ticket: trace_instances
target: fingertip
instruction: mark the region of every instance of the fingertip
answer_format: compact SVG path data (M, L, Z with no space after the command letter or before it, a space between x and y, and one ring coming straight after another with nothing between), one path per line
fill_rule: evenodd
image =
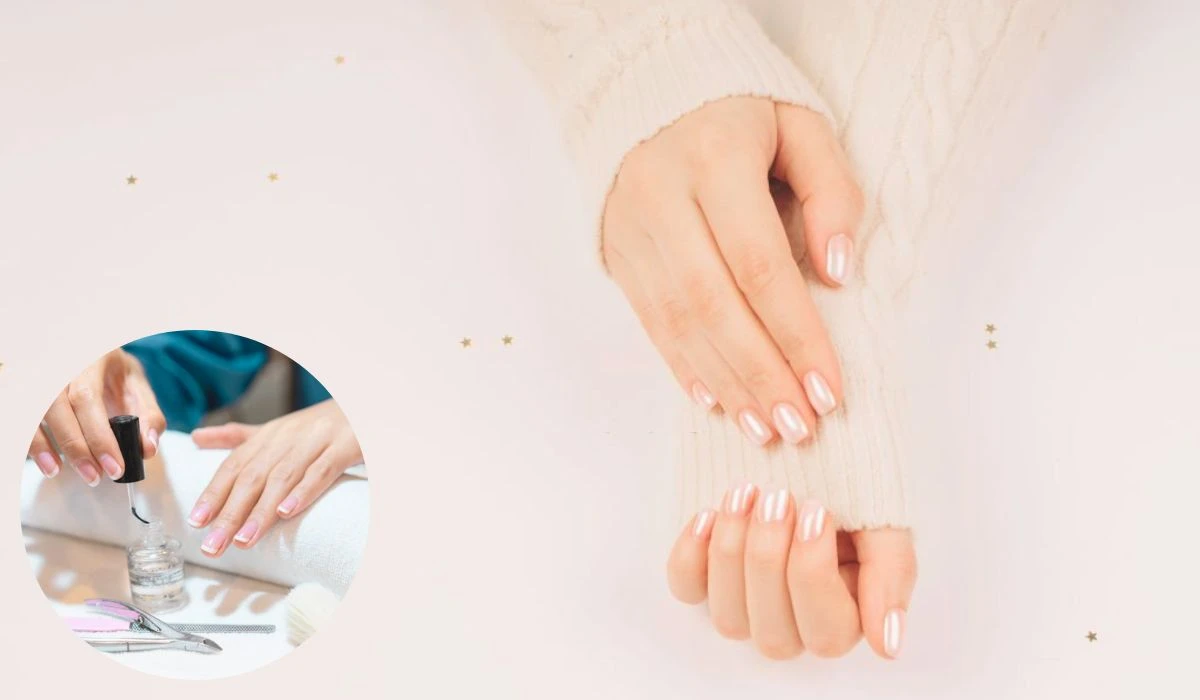
M862 530L853 534L856 550L859 556L858 597L864 634L875 653L884 659L895 659L901 653L907 624L907 611L916 579L916 559L910 531L897 529Z

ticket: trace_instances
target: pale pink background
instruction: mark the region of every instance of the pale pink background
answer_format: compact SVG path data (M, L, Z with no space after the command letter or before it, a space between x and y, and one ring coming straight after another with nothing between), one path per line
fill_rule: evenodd
M671 510L668 452L673 387L613 288L597 273L565 158L550 137L554 125L525 76L495 47L491 29L446 5L389 2L21 3L0 12L0 329L0 450L14 465L0 481L14 515L0 547L6 614L0 657L13 693L203 697L367 692L367 696L629 697L1123 697L1158 684L1169 697L1196 692L1195 500L1199 449L1198 372L1196 186L1200 11L1167 0L1089 4L1091 21L1109 27L1102 41L1040 76L1033 106L1001 135L1007 154L1034 147L1040 155L1026 174L996 160L992 186L965 208L952 243L937 251L917 290L913 392L922 441L917 482L922 577L903 660L886 666L861 651L839 662L768 663L713 634L699 612L669 602L661 573ZM312 369L339 398L372 461L372 538L365 564L334 625L297 652L258 672L219 682L184 685L131 674L66 636L28 575L15 518L18 464L41 410L67 379L98 354L132 337L187 326L219 328L258 337ZM999 350L986 352L982 325L997 323Z

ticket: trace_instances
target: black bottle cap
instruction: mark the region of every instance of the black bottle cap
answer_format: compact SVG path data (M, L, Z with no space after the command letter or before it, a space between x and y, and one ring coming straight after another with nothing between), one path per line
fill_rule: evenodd
M133 483L142 481L145 477L141 434L139 417L132 415L123 415L110 418L110 426L116 438L121 452L125 467L122 477L114 481L117 483Z

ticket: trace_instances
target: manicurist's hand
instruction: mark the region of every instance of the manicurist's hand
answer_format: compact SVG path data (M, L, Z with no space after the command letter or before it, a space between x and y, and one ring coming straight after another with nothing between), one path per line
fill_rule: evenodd
M787 183L801 206L808 259L814 272L826 285L839 286L851 275L852 242L863 208L862 196L844 154L827 122L813 111L757 98L741 97L718 100L688 114L627 154L605 206L603 232L604 260L686 393L710 409L718 406L736 418L747 437L762 445L778 436L797 444L811 436L817 416L833 411L843 398L838 361L792 251L770 189L770 178Z
M55 477L64 465L51 440L58 445L69 466L92 487L100 482L102 473L113 479L121 478L125 467L122 455L109 423L110 416L130 414L140 418L144 454L148 457L156 455L159 435L165 430L166 421L139 361L124 350L118 349L105 355L72 381L53 401L31 443L28 454L47 478Z
M194 527L211 527L200 548L208 556L219 557L231 543L244 549L252 547L279 518L290 519L306 509L350 467L362 463L361 449L348 421L335 402L331 399L257 426L234 423L198 429L191 434L198 447L232 450L194 506L187 521Z
M881 529L839 533L830 514L817 502L796 503L787 489L762 492L749 483L728 493L719 509L698 512L678 538L668 561L668 580L673 595L683 603L698 604L707 600L709 616L718 633L730 639L751 639L762 654L773 659L788 659L806 650L820 657L840 656L850 651L864 635L874 652L887 659L898 657L902 647L909 601L916 579L916 559L910 530Z

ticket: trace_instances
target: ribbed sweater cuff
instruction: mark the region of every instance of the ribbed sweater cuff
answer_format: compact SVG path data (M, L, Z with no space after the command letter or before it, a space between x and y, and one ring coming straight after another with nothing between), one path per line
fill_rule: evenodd
M650 7L620 29L612 39L572 58L580 62L578 75L583 78L566 100L566 136L568 148L579 165L587 204L593 207L597 249L605 201L625 156L636 145L708 102L730 96L758 96L809 108L828 116L825 103L794 64L768 39L757 22L741 5L718 2L696 2Z

